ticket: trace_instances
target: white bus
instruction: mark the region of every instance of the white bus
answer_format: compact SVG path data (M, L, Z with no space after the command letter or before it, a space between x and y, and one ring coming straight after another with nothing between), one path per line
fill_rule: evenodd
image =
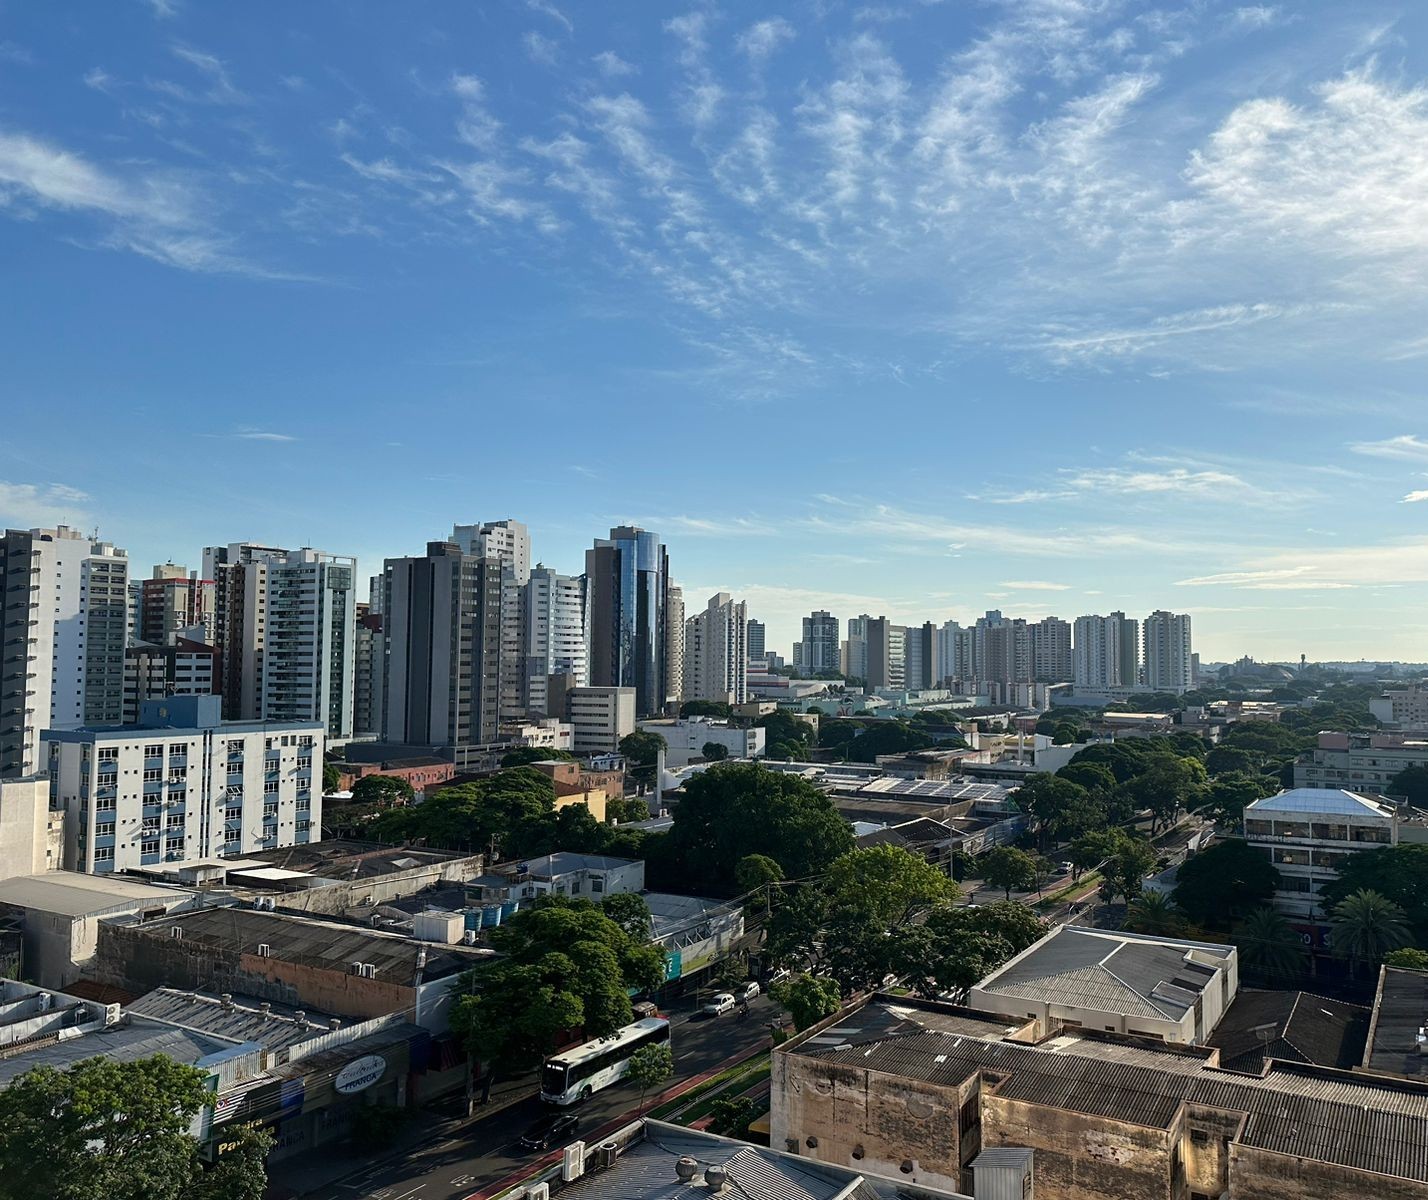
M635 1021L606 1038L594 1040L568 1049L546 1059L542 1070L541 1099L546 1102L564 1106L586 1099L593 1093L623 1078L627 1072L630 1056L643 1046L668 1044L670 1037L670 1022L664 1017L652 1017Z

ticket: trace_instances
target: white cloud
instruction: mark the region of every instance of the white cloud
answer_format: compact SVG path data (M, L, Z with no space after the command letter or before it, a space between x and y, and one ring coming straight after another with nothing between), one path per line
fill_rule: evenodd
M204 434L208 437L280 443L287 443L299 440L296 436L274 431L251 427L242 427L226 433Z
M794 27L781 16L755 22L736 39L736 45L752 62L762 64L784 43L791 40L796 36Z
M535 31L527 31L521 39L528 58L539 65L553 66L558 63L560 56L560 47L556 41Z
M998 586L1015 591L1042 591L1057 592L1070 590L1070 585L1038 580L1014 580L1012 581L1001 581Z
M223 61L213 54L177 43L170 46L170 52L177 58L198 72L206 82L206 89L198 93L183 85L167 80L150 81L149 87L185 102L221 105L247 105L251 99L233 84Z
M567 34L574 34L574 25L568 15L548 0L526 0L527 8L546 16L561 26Z
M1255 30L1267 28L1279 22L1281 18L1281 10L1278 6L1266 5L1251 5L1235 9L1227 17L1228 24L1235 28L1245 30Z
M594 55L592 60L603 75L608 78L618 78L636 73L637 68L612 51L607 50Z
M1407 434L1373 442L1350 442L1349 449L1354 453L1367 456L1398 460L1419 461L1428 460L1428 440L1412 434Z
M1401 503L1416 503L1428 501L1428 490L1414 490L1402 497Z
M155 18L165 20L176 16L180 7L178 0L144 0Z
M6 527L27 528L53 525L57 523L81 523L88 519L87 507L91 497L86 493L69 485L57 483L39 484L17 483L0 480L0 528Z

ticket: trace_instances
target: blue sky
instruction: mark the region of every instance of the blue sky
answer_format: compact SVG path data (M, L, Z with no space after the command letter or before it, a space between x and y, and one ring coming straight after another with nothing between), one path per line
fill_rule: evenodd
M537 557L568 571L609 524L632 520L663 532L691 606L719 587L741 594L784 648L809 607L927 619L1164 608L1193 612L1203 656L1428 658L1428 403L1428 8L1417 4L1143 5L1104 0L652 5L553 2L228 4L127 0L76 6L0 1L0 523L74 521L127 547L141 569L170 557L196 566L202 545L249 538L357 554L370 570L465 521L515 516L531 524Z

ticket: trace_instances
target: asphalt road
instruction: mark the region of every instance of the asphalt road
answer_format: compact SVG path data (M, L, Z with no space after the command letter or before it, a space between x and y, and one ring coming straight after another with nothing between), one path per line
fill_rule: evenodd
M543 1154L524 1150L516 1143L521 1133L547 1110L536 1097L517 1103L483 1120L479 1115L460 1123L444 1123L428 1142L404 1150L391 1161L385 1158L340 1180L302 1193L316 1200L457 1200L500 1180L527 1163L534 1163ZM676 1073L666 1086L717 1066L728 1058L768 1040L767 1023L782 1011L764 995L751 1002L749 1017L740 1021L735 1012L711 1019L692 1014L689 1006L670 1010ZM570 1140L586 1135L626 1113L632 1120L641 1099L637 1088L617 1084L568 1109L579 1117L580 1126ZM280 1168L274 1181L281 1182Z

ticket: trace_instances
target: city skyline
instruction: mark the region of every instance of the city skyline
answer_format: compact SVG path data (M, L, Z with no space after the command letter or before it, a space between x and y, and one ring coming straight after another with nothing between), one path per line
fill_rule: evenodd
M569 574L604 529L635 523L662 536L691 613L722 591L745 603L785 654L811 610L912 621L1168 610L1192 615L1204 659L1423 658L1428 436L1420 411L1428 247L1421 222L1428 137L1428 12L1405 4L1290 7L1212 3L1178 14L1133 4L727 6L612 16L540 0L391 21L376 9L228 11L136 0L89 11L82 26L43 6L11 14L0 42L0 244L12 285L3 344L9 385L0 437L0 527L75 525L127 549L140 574L170 558L196 569L202 547L244 539L357 556L363 577L443 536L452 521L512 516L531 525L535 558Z

